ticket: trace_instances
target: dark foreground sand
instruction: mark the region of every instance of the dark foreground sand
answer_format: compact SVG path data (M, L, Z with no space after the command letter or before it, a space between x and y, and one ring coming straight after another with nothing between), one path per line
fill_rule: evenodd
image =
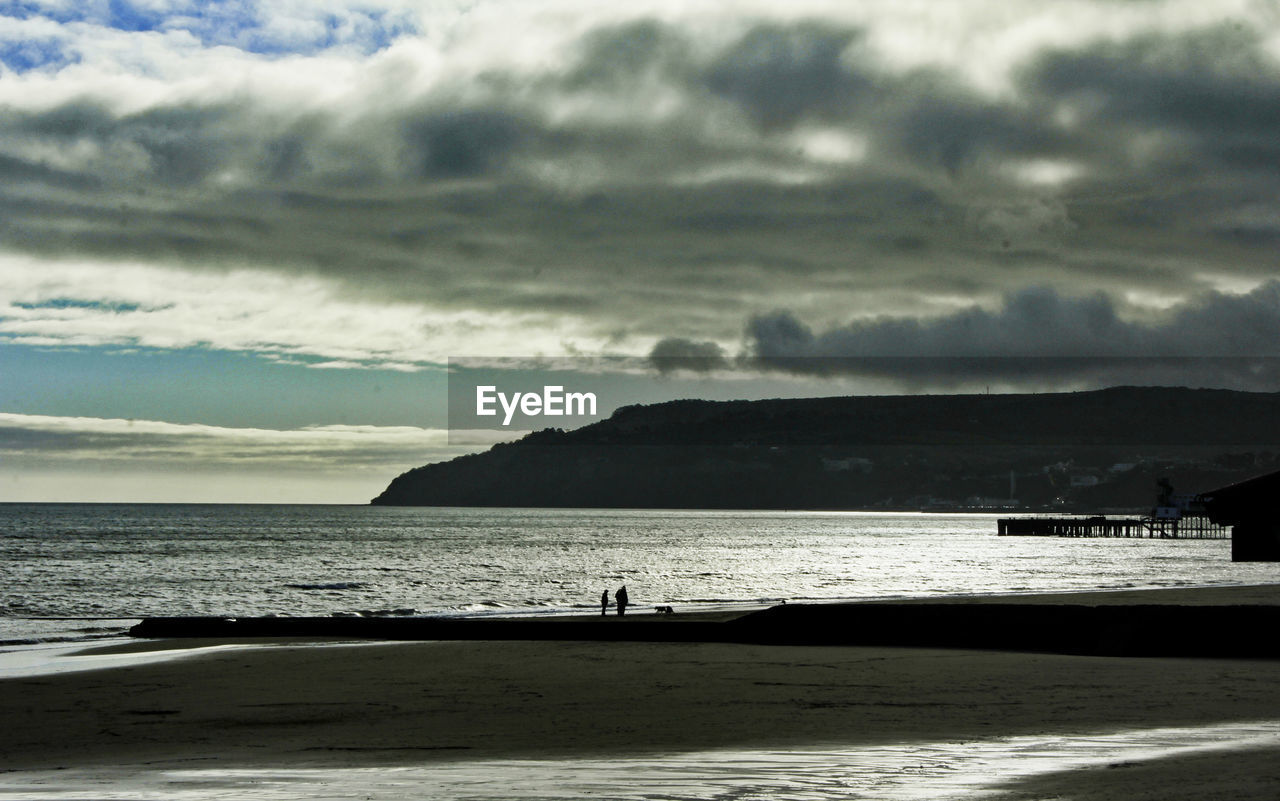
M216 651L176 661L0 681L0 753L5 770L73 768L273 765L338 767L501 757L562 758L738 748L776 748L954 741L1049 733L1083 733L1280 719L1280 660L1101 657L957 650L715 643L553 642L445 642L269 647ZM1007 789L1015 799L1280 798L1280 749L1266 748L1045 775ZM1280 588L1248 588L1223 603L1277 603ZM1161 603L1218 602L1224 591L1164 593Z

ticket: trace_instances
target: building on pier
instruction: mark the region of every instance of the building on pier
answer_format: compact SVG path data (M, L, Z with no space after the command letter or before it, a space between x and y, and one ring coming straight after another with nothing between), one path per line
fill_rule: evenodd
M997 521L1000 536L1047 536L1103 538L1204 539L1226 539L1232 535L1227 526L1211 519L1200 496L1192 493L1177 493L1167 479L1161 479L1155 505L1150 514L1141 517L1111 518L1099 515L1089 516L1012 518Z
M1228 528L1210 519L1199 495L1194 493L1176 492L1167 477L1157 480L1159 490L1154 508L1151 514L1142 518L1143 524L1152 538L1225 538L1229 536Z

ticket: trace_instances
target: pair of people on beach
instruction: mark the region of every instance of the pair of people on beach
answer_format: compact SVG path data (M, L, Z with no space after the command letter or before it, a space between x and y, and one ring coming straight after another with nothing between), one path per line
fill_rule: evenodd
M615 592L615 599L617 606L617 613L620 617L625 614L625 609L628 603L628 594L625 584ZM601 599L601 613L603 617L606 614L609 603L608 596L608 591L607 589L602 592Z

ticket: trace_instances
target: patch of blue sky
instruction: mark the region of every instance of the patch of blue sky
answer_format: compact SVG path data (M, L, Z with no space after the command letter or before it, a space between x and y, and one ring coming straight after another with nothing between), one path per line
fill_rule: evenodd
M398 38L419 32L413 13L358 3L335 13L331 8L318 7L308 14L290 6L288 15L277 5L257 0L172 0L168 2L131 2L124 0L90 3L25 2L0 3L0 14L24 20L39 17L61 23L83 22L127 32L186 31L207 46L227 46L264 56L310 55L334 48L348 48L367 55L387 47Z
M13 307L28 309L58 309L79 308L113 312L131 312L140 310L143 306L134 303L77 299L71 298L53 298L38 302L12 302Z
M198 348L168 349L113 346L51 347L0 342L0 411L21 414L155 420L232 427L290 429L313 425L364 425L444 428L447 424L447 377L443 369L408 372L372 369L316 369L303 364L278 362L258 355Z
M53 38L30 40L0 40L0 62L8 69L19 73L40 70L57 70L80 61L80 54L69 47L67 42Z
M416 33L417 25L412 16L406 12L392 13L384 9L352 8L340 14L324 13L310 19L277 20L265 13L259 4L231 3L226 10L210 9L192 16L187 29L207 45L228 45L261 55L277 56L295 54L308 55L335 48L348 48L364 54L376 52L387 47L399 37Z
M21 20L40 18L49 19L59 22L79 21L84 18L84 7L89 4L52 2L37 0L8 0L8 2L0 2L0 16Z

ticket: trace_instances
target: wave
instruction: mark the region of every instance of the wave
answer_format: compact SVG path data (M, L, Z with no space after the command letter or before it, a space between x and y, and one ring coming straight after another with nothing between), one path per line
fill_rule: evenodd
M341 612L332 613L336 615L350 614L365 617L399 617L412 616L418 614L418 610L411 607L400 607L402 608L370 610L368 609L345 613Z
M311 591L318 590L341 590L360 589L368 586L368 584L363 582L332 582L330 583L291 583L283 585L287 588Z

